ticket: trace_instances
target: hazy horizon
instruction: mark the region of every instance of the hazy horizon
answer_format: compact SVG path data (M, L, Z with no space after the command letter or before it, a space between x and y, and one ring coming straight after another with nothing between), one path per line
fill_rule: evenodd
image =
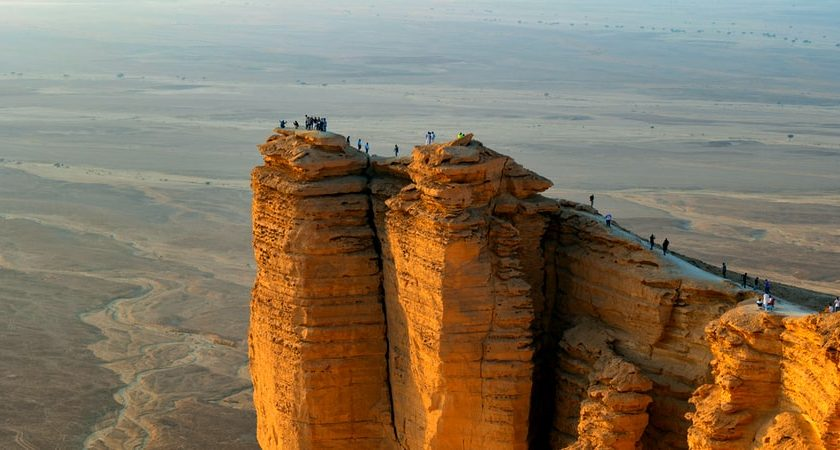
M254 273L251 246L249 173L261 160L254 146L264 141L279 119L302 120L304 114L328 116L331 131L370 142L375 155L390 156L394 143L406 152L433 129L441 142L462 130L555 182L548 195L582 202L595 192L597 207L636 232L670 238L674 250L740 271L823 291L840 291L840 172L840 3L827 1L677 1L369 2L167 1L0 1L0 278L2 389L8 399L0 409L0 447L166 447L213 445L217 448L255 448L254 417L247 366L248 300Z

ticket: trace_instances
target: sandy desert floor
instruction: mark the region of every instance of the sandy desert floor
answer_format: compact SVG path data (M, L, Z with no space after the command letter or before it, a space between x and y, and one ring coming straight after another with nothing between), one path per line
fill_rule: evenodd
M615 7L615 2L523 2L514 7L495 1L408 6L391 2L348 8L338 1L292 2L282 9L268 2L192 2L170 4L6 2L0 24L0 121L0 393L0 448L255 448L254 419L247 368L248 295L254 274L251 248L249 170L261 161L253 145L262 142L280 118L302 120L304 114L327 115L332 130L371 142L373 153L387 156L395 143L406 152L432 129L441 141L462 130L555 181L549 195L584 202L594 192L598 209L643 236L669 237L673 249L715 264L726 261L731 271L840 294L840 110L840 35L834 26L840 14L830 5L794 11L784 2L754 2L693 9L689 2L662 2L656 15Z

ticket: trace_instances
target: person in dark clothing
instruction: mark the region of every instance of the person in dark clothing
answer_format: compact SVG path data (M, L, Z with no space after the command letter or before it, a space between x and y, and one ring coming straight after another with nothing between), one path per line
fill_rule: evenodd
M286 123L286 121L284 120L280 120L279 123L280 123L280 127L281 129L285 129Z
M366 155L369 154L369 143L367 142L365 142L365 151Z
M746 272L742 275L742 287L745 288L747 287L748 275Z
M293 123L295 129L299 129L299 123L296 119Z
M595 198L594 194L591 194L589 197L590 203L590 207L593 207L594 209L594 198Z
M727 274L727 267L725 262L723 262L722 265L722 270L721 268L722 273L722 277L725 278L726 278Z
M362 143L361 139L358 139L357 144L357 148L360 152L362 149Z
M754 284L753 286L755 290L759 289L759 285L760 281L759 277L756 276L754 280Z
M394 149L395 157L398 157L399 153L399 149L398 145L395 144Z
M346 145L348 145L349 147L350 143L350 137L349 134L346 138Z
M607 227L610 228L611 228L612 218L612 214L610 214L608 213L605 217L605 222Z
M766 294L770 294L770 283L768 279L765 279L764 282L764 291Z
M655 235L653 234L651 234L649 238L650 247L650 251L654 249L655 241Z
M667 255L668 253L669 241L666 237L662 243L663 255Z

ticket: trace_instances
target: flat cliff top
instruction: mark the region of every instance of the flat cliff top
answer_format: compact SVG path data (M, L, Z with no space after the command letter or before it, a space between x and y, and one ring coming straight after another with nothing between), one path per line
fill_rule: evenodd
M263 155L266 166L284 171L286 175L297 181L312 181L330 177L362 173L368 165L368 159L365 154L348 145L345 137L334 133L311 130L305 130L283 129L277 128L274 135L270 136L264 144L258 146L259 151Z

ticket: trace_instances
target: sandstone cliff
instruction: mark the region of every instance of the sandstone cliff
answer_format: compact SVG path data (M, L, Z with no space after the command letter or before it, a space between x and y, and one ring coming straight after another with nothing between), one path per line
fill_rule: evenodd
M259 268L252 299L250 350L260 444L265 448L497 449L520 448L741 448L761 441L765 447L795 442L836 446L838 390L836 340L825 318L788 320L774 315L760 321L760 334L729 312L750 294L675 257L648 250L637 237L619 227L607 228L595 210L574 203L547 199L538 194L551 183L468 136L448 143L416 147L410 157L398 159L369 158L346 145L344 136L313 131L278 130L260 149L266 163L252 172L255 255ZM734 378L753 382L771 395L757 395ZM724 360L729 351L739 357Z
M692 449L734 449L751 448L774 449L840 449L840 384L840 315L826 315L784 318L780 315L761 311L752 304L746 304L725 314L709 325L706 331L708 340L715 357L713 362L714 384L703 385L691 399L698 411L688 415L693 424L689 431L689 441Z
M380 270L371 226L369 201L366 192L366 157L344 146L344 138L319 136L317 132L302 133L280 132L259 148L266 162L252 173L254 246L259 271L253 292L249 345L255 404L258 414L258 439L263 448L306 449L345 448L350 441L366 448L389 448L392 437L387 377L385 321L381 303Z

